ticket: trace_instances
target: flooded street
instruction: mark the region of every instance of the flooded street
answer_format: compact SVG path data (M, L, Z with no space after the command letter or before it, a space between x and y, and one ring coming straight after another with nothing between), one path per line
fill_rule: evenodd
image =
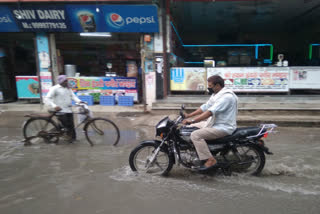
M266 144L275 155L266 157L266 165L260 177L234 175L227 177L219 173L213 176L199 174L175 165L168 178L164 177L148 175L138 175L132 172L128 163L129 152L142 140L152 139L154 135L154 126L162 116L124 116L110 118L116 122L121 130L120 144L116 147L109 145L98 145L91 147L78 129L79 141L74 144L69 144L62 142L58 145L41 144L24 147L20 120L8 126L0 125L0 213L18 214L23 213L38 214L75 213L79 214L100 213L229 213L320 213L320 128L279 128L277 134L269 135Z

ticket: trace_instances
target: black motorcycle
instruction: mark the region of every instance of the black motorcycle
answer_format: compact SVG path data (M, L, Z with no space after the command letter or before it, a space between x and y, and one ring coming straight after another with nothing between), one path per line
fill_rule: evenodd
M203 163L199 159L194 146L190 138L191 132L199 128L187 126L182 126L184 106L181 106L180 115L176 120L170 120L168 116L161 120L156 126L156 136L161 138L161 140L149 140L143 141L130 153L129 162L131 169L134 171L164 175L168 175L174 164L180 164L187 168L197 170ZM265 153L269 155L272 154L265 145L263 139L277 127L275 124L262 124L258 127L253 127L237 128L233 134L219 139L206 141L211 152L218 162L218 167L225 175L229 175L233 172L243 173L253 175L259 175L263 169L265 164Z

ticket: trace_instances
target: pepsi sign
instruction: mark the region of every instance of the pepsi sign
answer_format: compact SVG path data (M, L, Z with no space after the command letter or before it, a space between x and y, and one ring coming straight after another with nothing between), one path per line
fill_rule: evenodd
M96 10L96 6L94 5L66 5L66 9L68 13L72 28L73 33L74 32L106 32L106 27L104 23L102 22L102 18L101 13L97 13Z
M107 32L159 32L157 7L154 5L103 5L102 10L104 15L104 19L107 26Z
M11 12L8 7L4 6L0 6L0 32L19 32L19 29L15 22L15 21L11 13Z

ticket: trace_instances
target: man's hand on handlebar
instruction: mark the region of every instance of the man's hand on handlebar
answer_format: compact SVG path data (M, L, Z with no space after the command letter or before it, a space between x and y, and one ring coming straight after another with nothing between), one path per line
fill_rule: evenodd
M183 125L187 125L192 124L192 120L184 119L182 122Z

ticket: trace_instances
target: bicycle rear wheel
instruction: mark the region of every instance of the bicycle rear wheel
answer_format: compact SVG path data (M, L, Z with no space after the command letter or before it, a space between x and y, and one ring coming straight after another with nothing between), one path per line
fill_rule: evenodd
M58 134L53 134L60 132L57 130L59 130L56 124L49 120L44 118L29 118L23 127L23 134L26 141L27 139L27 143L36 143L44 141L47 143L56 143L60 140Z
M91 146L92 146L96 144L105 144L116 145L119 141L120 137L120 133L119 129L116 125L115 123L110 120L103 118L94 118L86 124L85 129L85 134L87 139Z

